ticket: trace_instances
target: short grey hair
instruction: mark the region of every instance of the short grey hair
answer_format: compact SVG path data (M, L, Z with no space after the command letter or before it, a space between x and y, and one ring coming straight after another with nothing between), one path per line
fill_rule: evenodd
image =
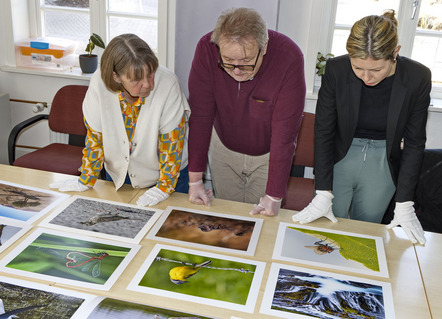
M242 43L250 39L250 38L254 38L257 42L260 50L263 50L268 40L268 33L267 24L260 14L255 9L249 8L232 8L221 13L211 36L211 41L219 46L220 37L224 37L231 41Z

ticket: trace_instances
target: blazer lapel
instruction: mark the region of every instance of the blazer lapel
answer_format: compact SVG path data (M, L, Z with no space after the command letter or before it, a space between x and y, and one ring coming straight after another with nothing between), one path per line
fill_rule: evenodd
M397 71L393 85L390 100L387 121L386 136L387 146L387 154L390 154L391 149L394 142L394 137L395 133L400 114L404 104L404 100L408 89L403 85L402 75L399 68L397 67Z
M361 94L361 90L362 84L360 80L355 78L354 74L350 79L348 86L348 96L349 100L347 113L348 121L348 135L352 140L355 132L358 122Z

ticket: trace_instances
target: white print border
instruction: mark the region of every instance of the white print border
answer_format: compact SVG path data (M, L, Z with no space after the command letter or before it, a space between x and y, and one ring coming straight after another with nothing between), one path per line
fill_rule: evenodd
M172 206L168 206L163 213L156 224L151 229L146 237L153 240L161 241L172 244L179 244L188 246L192 248L216 250L214 251L233 253L244 255L253 256L255 252L262 227L263 219L234 215L211 212L199 210L185 208ZM247 250L243 250L231 248L221 247L214 245L195 243L187 241L157 236L159 231L173 210L176 210L190 213L210 216L214 216L233 220L254 222L255 223L253 231L248 245Z
M163 210L160 210L148 207L148 208L135 205L127 204L120 202L105 200L83 196L75 195L65 201L60 205L47 217L41 222L39 226L50 228L62 231L66 231L87 236L98 237L110 240L120 241L135 244L139 244L140 242L145 236L149 229L153 226L160 216ZM110 204L108 205L126 207L130 209L144 210L147 212L153 212L153 214L141 229L132 237L128 237L83 229L72 226L59 225L52 222L58 215L65 213L64 211L79 199L80 199L92 202ZM76 218L75 214L73 214L71 219L75 220ZM128 222L131 219L127 219Z
M303 272L315 276L319 276L331 278L334 280L346 281L367 284L378 286L382 288L382 294L384 303L385 319L395 319L395 316L391 284L389 283L344 275L293 266L276 263L272 263L269 274L260 310L261 313L288 319L310 319L313 317L307 315L291 313L280 310L271 309L273 302L279 274L281 269L292 271Z
M2 184L7 185L12 187L25 189L33 191L39 192L50 195L55 197L54 200L39 211L31 212L17 208L13 208L7 207L0 205L0 217L2 217L11 220L17 220L25 222L30 224L34 222L40 218L67 198L71 196L71 195L44 189L23 185L9 182L0 180L0 188ZM33 215L25 219L20 219L12 216L15 210L17 214L23 214L23 215L27 212ZM3 215L7 214L8 216Z
M0 269L4 272L16 275L25 276L37 279L69 285L81 288L103 290L108 291L116 281L141 247L140 245L130 244L118 242L72 234L68 234L48 229L38 228L32 233L26 239L7 255L0 260ZM42 274L30 271L11 268L6 266L19 255L38 238L41 234L46 234L58 236L66 238L81 240L99 244L110 245L129 249L126 255L106 281L104 284L92 283L50 275Z
M130 290L182 300L195 303L206 304L217 307L245 312L253 314L256 303L265 267L265 262L254 261L247 259L242 259L230 256L222 255L214 253L205 252L165 245L160 244L156 244L147 258L126 289ZM249 293L245 304L243 305L208 298L193 296L186 294L169 291L160 289L141 286L139 284L150 267L155 260L158 254L162 249L176 251L182 253L192 254L209 258L222 259L256 266L253 280L250 286Z
M272 258L276 260L299 263L311 266L316 266L348 271L356 273L383 277L389 279L388 269L383 240L381 237L372 236L335 230L281 222L278 231ZM307 243L301 240L288 242L287 232L290 231L289 227L297 228L329 233L369 239L373 239L375 243L378 262L379 267L379 271L372 270L355 261L347 260L343 257L337 251L335 255L331 254L333 253L321 255L314 254L312 250L304 249ZM291 253L298 254L298 257L290 257L283 254L283 246L289 244ZM299 234L299 239L303 236ZM305 252L303 257L301 252Z

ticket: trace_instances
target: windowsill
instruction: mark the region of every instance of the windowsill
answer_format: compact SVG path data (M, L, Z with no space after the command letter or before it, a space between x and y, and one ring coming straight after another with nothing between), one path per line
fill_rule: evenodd
M4 65L0 67L0 71L6 72L35 75L66 78L81 80L90 80L92 74L87 74L83 73L79 67L73 67L64 71L54 71L39 69L11 66Z

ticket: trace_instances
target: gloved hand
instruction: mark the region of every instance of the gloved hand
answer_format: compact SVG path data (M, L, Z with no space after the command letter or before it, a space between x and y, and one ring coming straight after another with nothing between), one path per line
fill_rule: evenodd
M276 199L266 194L264 197L260 198L260 200L259 204L255 204L253 210L248 213L252 215L259 214L269 216L273 216L278 215L281 204L282 199Z
M74 192L80 192L88 190L90 187L87 186L83 184L78 181L78 178L74 179L70 179L52 183L48 186L51 188L56 188L60 191L65 192L73 191Z
M200 181L193 183L189 183L189 192L188 190L189 197L188 197L190 202L197 204L203 204L207 206L210 206L210 202L213 198L213 193L211 189L207 190L205 188L202 180L198 180Z
M328 191L321 191L317 190L316 195L308 206L298 213L292 216L292 220L296 222L300 222L301 224L305 224L313 221L321 217L325 217L334 223L338 222L333 213L332 208L332 200L334 197L332 193Z
M143 195L139 197L137 201L137 205L142 206L153 206L166 199L170 196L166 193L160 190L160 189L156 187L152 187L146 191Z
M426 240L424 235L424 231L415 213L414 202L410 201L405 202L396 202L394 213L394 217L390 224L386 226L389 229L400 225L404 230L410 241L414 244L418 242L422 245L425 245Z

